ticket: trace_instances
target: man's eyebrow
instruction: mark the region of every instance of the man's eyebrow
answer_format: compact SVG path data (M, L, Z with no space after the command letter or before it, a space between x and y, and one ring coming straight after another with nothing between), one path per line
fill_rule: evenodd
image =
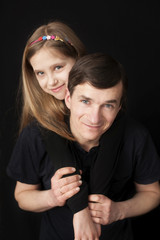
M117 100L115 99L110 99L112 100L107 100L106 103L117 103Z
M105 102L106 104L110 103L114 103L117 104L117 100L115 99L109 99L111 100L106 100ZM90 100L92 100L92 98L90 98L84 95L81 95L78 97L89 101Z
M92 100L92 99L84 95L80 95L79 98L82 98L86 100Z

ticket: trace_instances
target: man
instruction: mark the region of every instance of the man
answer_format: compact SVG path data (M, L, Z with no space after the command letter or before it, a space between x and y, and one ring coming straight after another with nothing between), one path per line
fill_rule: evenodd
M102 225L101 239L132 239L132 235L129 228L128 218L144 214L157 206L160 200L159 185L158 181L160 178L160 160L157 154L151 139L146 129L139 124L130 119L127 119L125 132L123 141L123 145L115 171L110 182L110 187L106 196L101 194L93 194L89 196L89 207L92 218L94 222ZM65 100L67 106L70 110L70 125L71 131L76 140L79 144L77 150L82 157L81 160L82 162L85 155L84 149L88 154L94 150L96 156L101 137L105 132L109 130L115 120L116 116L122 111L126 94L127 81L122 66L109 56L101 54L91 54L80 59L75 65L71 71L68 86L68 90ZM101 168L105 169L107 159L103 159Z
M127 79L122 65L108 55L102 54L90 54L79 59L73 67L69 76L68 89L65 100L67 106L70 112L69 121L70 129L76 141L70 142L64 146L59 140L59 154L67 152L66 146L70 146L72 152L75 157L78 168L82 170L82 182L87 184L89 194L88 199L83 199L83 191L75 192L75 187L80 186L77 182L77 178L69 177L62 178L63 175L71 173L71 170L63 168L55 172L55 166L50 157L48 156L36 124L23 136L23 146L20 157L15 156L14 163L16 174L20 179L24 178L24 183L20 182L16 185L15 196L21 208L29 211L40 212L44 211L44 216L42 219L40 239L91 240L104 240L108 239L115 240L132 240L133 238L129 218L146 213L156 207L160 201L159 183L160 175L160 160L148 131L140 124L131 119L124 114L127 86ZM117 148L115 139L119 136L119 132L123 132L120 145ZM70 208L76 201L80 202L77 210L73 213ZM31 157L27 159L27 162L22 159L27 150ZM115 158L110 158L109 151L110 147L115 153ZM68 207L65 203L68 198ZM58 158L55 151L55 158ZM30 168L25 168L27 164ZM17 154L20 148L17 148Z

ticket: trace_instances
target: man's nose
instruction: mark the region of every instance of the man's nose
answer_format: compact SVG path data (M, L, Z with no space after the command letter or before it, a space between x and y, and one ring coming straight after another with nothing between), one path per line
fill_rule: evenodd
M90 108L89 117L90 123L94 124L94 125L98 124L96 125L100 124L101 118L101 112L99 108L100 107L95 107L91 109Z

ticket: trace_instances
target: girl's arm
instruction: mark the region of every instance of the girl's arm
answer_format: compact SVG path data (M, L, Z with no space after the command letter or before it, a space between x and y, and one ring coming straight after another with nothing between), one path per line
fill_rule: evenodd
M28 184L17 182L15 190L15 198L18 203L20 208L27 211L38 212L42 212L58 206L65 206L66 200L74 195L80 190L79 186L81 185L80 175L74 175L62 178L63 175L72 173L76 170L71 167L65 167L57 170L51 180L51 189L47 190L41 190L41 185L39 184L31 185L33 184ZM94 224L89 211L88 207L74 214L73 224L74 228L75 239L83 239L84 236L89 237L86 239L93 239L98 240L101 232L99 224Z
M74 236L75 239L80 239L78 240L86 239L90 239L99 240L99 238L101 234L101 225L93 222L90 212L88 207L74 214L73 218Z
M34 184L36 185L21 183L22 182L17 182L15 190L15 199L16 199L18 203L20 208L24 210L36 212L40 212L45 211L57 206L64 206L66 200L73 196L75 194L80 190L79 186L81 185L80 175L75 175L62 178L63 175L72 173L76 170L75 169L71 167L65 167L67 168L62 168L56 171L54 175L51 180L51 189L47 190L41 190L41 188L40 184Z

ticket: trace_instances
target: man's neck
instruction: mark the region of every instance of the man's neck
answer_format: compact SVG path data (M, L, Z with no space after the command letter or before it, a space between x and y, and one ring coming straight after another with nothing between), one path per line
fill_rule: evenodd
M92 140L88 140L77 134L76 130L75 132L73 127L70 122L70 128L72 133L74 137L78 143L85 151L89 152L90 149L99 145L99 138Z
M82 148L86 151L89 152L91 148L95 147L99 145L99 141L94 142L96 141L92 142L94 141L82 142L77 140L77 141Z

